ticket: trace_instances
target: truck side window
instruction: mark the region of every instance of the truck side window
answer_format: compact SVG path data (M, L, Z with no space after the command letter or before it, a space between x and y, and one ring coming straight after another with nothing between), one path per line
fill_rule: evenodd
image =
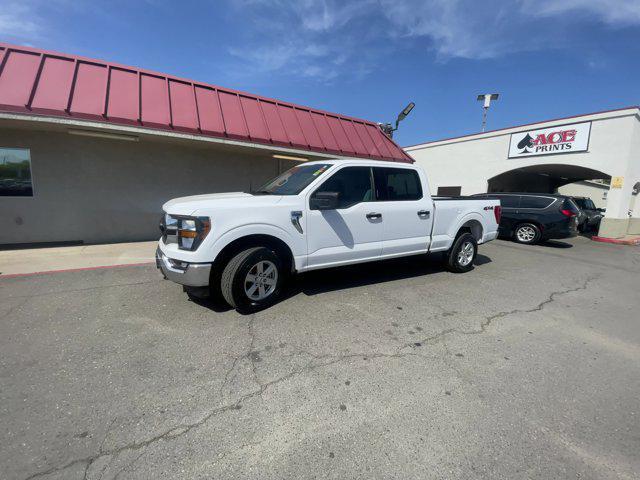
M328 179L315 191L313 195L319 192L338 192L339 196L338 201L338 208L347 208L358 203L373 201L373 192L371 180L371 171L369 167L345 167L337 172Z
M520 196L516 195L496 195L495 198L500 199L502 208L517 208L520 203Z
M383 201L408 201L421 199L423 195L419 175L415 170L398 168L375 167L374 170L377 199Z
M547 208L550 204L554 202L554 198L545 197L523 196L522 195L520 204L520 208L531 208L542 209Z

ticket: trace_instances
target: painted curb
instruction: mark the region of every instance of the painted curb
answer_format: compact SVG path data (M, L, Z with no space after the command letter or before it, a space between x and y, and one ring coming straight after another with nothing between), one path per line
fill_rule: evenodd
M635 237L627 239L619 239L604 237L594 236L590 239L597 242L617 244L624 245L640 245L640 237Z

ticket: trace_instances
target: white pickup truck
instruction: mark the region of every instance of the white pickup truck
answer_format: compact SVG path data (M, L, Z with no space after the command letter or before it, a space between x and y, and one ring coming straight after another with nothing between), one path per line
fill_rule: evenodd
M282 174L255 192L199 195L174 199L165 204L160 226L162 234L156 254L156 264L166 278L183 285L188 293L198 296L197 290L207 289L241 312L255 311L275 302L287 277L292 273L431 252L446 252L446 267L455 272L463 272L472 269L478 245L497 238L501 209L499 200L487 199L431 197L426 176L423 170L415 165L363 160L330 160L303 163Z

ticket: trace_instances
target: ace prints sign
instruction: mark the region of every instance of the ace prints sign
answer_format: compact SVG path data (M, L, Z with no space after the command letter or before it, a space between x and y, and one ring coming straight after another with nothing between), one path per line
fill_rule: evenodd
M525 131L511 134L508 158L530 157L535 156L581 152L588 150L590 136L591 122L579 123L533 130Z

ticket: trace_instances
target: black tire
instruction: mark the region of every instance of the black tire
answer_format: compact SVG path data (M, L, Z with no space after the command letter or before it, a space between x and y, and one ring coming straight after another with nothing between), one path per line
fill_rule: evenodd
M226 306L227 303L223 296L221 289L222 270L220 266L214 264L210 277L209 290L210 297L210 301L214 304L220 306Z
M284 279L283 263L276 253L267 247L253 247L242 251L233 256L223 270L220 283L222 296L227 303L241 313L249 313L263 309L275 303L280 295ZM257 280L264 282L272 279L276 284L263 283L252 294L256 296L267 294L264 298L253 298L249 296L245 288L247 276L251 270L255 270L259 264L268 269L272 266L275 270L275 276L270 275Z
M534 224L530 223L521 223L515 228L513 236L514 241L518 243L531 245L535 244L539 242L541 238L541 232L538 226Z
M477 242L474 236L469 233L463 233L457 237L449 251L447 252L445 265L448 270L455 273L462 273L470 271L474 268L474 261L477 254ZM472 255L470 259L466 256L461 254L463 250L468 250L470 247L472 250Z

